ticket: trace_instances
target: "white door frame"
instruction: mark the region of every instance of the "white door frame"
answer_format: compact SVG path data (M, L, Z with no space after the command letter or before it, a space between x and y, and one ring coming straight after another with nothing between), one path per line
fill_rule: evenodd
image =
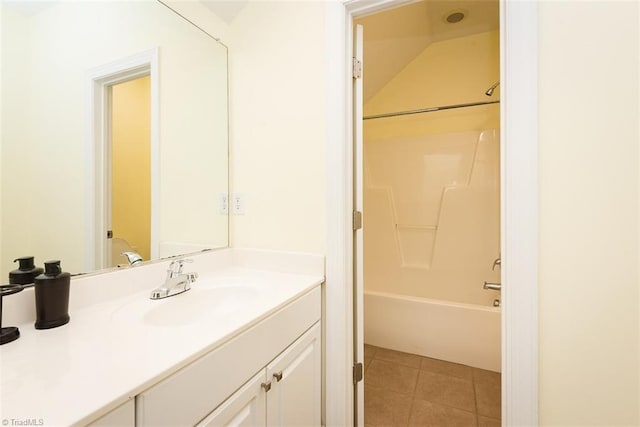
M501 58L501 230L503 301L502 322L502 425L538 425L538 219L537 94L537 37L538 27L536 2L500 0ZM332 61L327 61L327 227L325 345L325 420L327 427L352 425L354 408L352 375L353 357L353 246L352 220L353 200L353 112L351 70L353 18L413 2L409 0L344 0L327 6L326 21L326 47ZM345 32L336 32L334 28L344 28Z
M110 227L111 211L109 170L111 151L110 147L111 99L110 89L114 85L148 75L150 76L151 130L151 228L150 243L152 260L158 257L159 219L159 48L153 48L101 66L90 70L88 74L89 89L88 98L89 125L86 152L86 196L85 271L92 271L108 266L108 258L106 230Z
M360 147L354 150L353 174L354 200L354 211L364 212L364 183L363 116L363 95L364 91L362 69L359 78L352 78L353 102L352 119L353 131L353 144ZM354 261L354 280L353 291L355 295L364 296L364 228L354 231L354 249L353 253ZM364 329L363 325L364 313L364 302L362 298L354 298L354 351L355 362L361 362L364 370ZM364 427L364 380L355 385L354 424L360 427ZM354 40L352 57L361 63L363 62L364 49L363 30L362 25L356 25L353 30ZM364 227L364 222L360 225Z

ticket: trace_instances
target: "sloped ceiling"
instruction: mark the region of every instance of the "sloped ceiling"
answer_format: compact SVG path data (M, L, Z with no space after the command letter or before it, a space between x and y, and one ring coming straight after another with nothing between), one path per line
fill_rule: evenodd
M495 30L499 29L499 5L497 0L443 0L435 1L427 0L357 19L355 23L364 26L364 99L365 103L370 99L410 62L433 42ZM446 17L453 12L463 12L466 16L461 22L451 24L446 21Z

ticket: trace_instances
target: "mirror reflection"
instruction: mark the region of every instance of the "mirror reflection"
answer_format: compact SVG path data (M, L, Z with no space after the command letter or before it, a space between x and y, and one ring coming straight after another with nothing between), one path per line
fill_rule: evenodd
M0 275L6 283L9 271L18 268L12 261L21 256L34 255L39 266L47 259L60 259L65 270L73 273L88 272L128 263L122 252L134 252L146 260L228 246L228 217L222 202L228 191L227 48L160 2L150 0L133 2L43 2L1 1L1 40L0 217Z

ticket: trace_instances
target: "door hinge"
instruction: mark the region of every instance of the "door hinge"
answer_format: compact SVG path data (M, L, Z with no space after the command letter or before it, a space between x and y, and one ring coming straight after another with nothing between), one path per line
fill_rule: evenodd
M363 380L363 364L358 362L353 365L353 380L354 384L355 384Z
M362 228L362 212L358 211L353 211L353 229L354 231L358 230Z
M354 79L358 79L362 77L362 62L356 58L353 58L352 64L353 68L352 70L353 72L353 77Z
M113 238L113 231L111 230L107 230L107 239L109 239Z

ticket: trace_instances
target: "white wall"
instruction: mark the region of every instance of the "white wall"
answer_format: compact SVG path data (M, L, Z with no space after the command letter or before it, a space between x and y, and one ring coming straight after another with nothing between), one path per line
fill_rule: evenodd
M248 3L231 24L229 43L230 47L231 187L233 191L243 193L246 201L245 214L231 217L231 245L235 247L250 247L323 253L325 249L325 153L326 135L324 29L325 2L308 1L296 2L266 1Z
M640 365L639 340L638 208L639 138L639 33L638 2L541 2L539 7L539 164L540 187L539 364L540 421L542 425L639 425L639 386Z

